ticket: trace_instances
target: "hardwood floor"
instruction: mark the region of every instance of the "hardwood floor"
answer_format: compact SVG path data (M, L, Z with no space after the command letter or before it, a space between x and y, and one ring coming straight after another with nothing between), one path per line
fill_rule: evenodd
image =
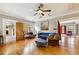
M63 36L59 43L61 44L59 46L55 46L41 47L37 47L35 43L35 39L28 39L30 40L27 39L18 41L11 43L1 46L0 47L0 54L3 55L78 55L79 53L79 37L73 37Z

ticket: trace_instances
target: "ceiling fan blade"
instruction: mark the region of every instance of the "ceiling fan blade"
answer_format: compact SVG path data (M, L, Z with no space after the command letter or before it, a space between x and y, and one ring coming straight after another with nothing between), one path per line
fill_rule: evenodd
M34 16L38 14L36 13L35 13Z
M45 16L43 15L45 14L41 13L42 16Z
M39 9L35 10L33 11L39 11L37 10Z
M51 12L51 10L41 10L44 12Z

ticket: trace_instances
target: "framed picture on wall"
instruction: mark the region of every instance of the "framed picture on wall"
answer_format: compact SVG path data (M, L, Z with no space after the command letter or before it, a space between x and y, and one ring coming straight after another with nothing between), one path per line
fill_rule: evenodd
M41 23L41 30L49 30L49 21L45 21Z

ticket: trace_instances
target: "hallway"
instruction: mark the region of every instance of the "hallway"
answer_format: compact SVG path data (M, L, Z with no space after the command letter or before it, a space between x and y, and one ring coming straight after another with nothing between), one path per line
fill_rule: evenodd
M55 46L41 47L36 47L35 43L35 39L28 39L30 40L27 39L18 41L11 43L1 46L0 47L0 54L3 55L1 54L8 55L75 55L79 54L79 37L75 37L63 36L61 40L60 41L60 45L59 46Z

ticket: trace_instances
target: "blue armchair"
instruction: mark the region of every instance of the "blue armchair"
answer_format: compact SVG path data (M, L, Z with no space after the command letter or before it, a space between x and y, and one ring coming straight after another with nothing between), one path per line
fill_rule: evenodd
M49 34L55 34L51 32L40 32L39 31L38 36L35 42L36 42L37 46L47 46L48 45L48 41L47 38Z

